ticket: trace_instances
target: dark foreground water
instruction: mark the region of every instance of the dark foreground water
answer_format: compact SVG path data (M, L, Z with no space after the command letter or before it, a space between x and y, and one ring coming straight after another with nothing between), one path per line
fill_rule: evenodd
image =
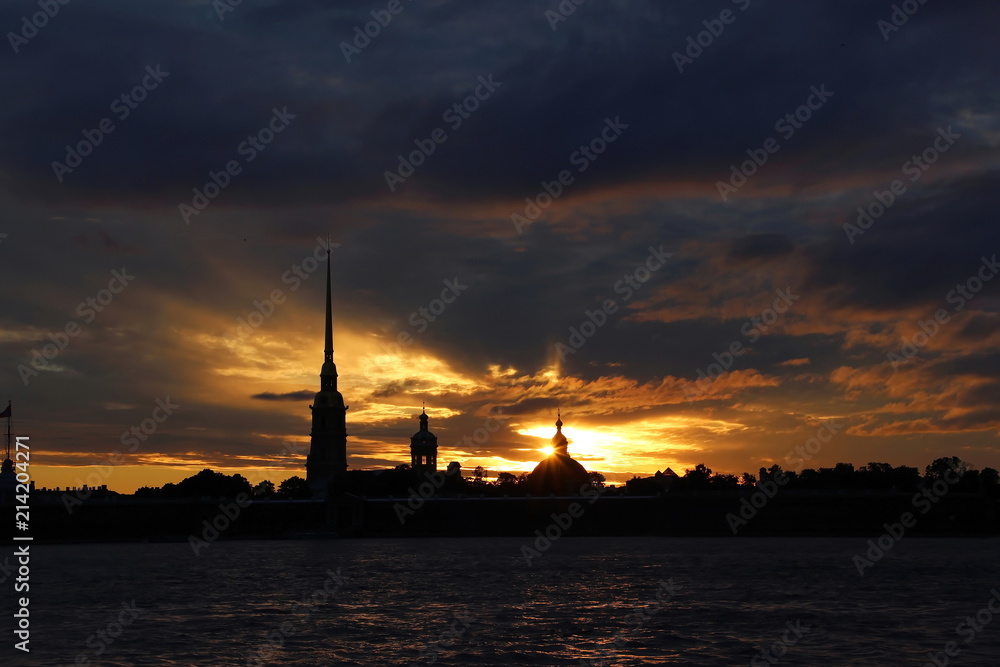
M527 565L519 538L231 542L214 544L195 557L187 544L152 544L32 546L30 657L15 654L10 633L11 579L4 583L4 640L0 664L63 665L577 665L592 659L606 665L924 665L933 651L942 665L1000 665L1000 614L983 611L1000 582L999 540L905 538L861 577L851 558L867 549L865 538L799 539L564 538ZM974 626L960 625L971 615Z

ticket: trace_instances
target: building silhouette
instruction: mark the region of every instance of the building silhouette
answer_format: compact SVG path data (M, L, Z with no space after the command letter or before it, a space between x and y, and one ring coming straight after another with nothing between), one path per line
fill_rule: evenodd
M11 422L12 416L10 400L8 406L0 415L0 417L5 417L7 421L5 454L4 459L0 468L0 501L7 502L12 502L15 496L17 482L14 463L11 458Z
M545 494L570 495L580 493L583 486L589 484L589 474L581 464L568 455L568 442L561 430L563 425L560 412L555 423L556 432L551 439L553 453L540 462L529 475L529 487L534 494L547 495Z
M333 330L332 321L331 254L328 246L327 253L326 307L324 360L320 372L321 386L310 409L312 413L312 423L310 449L306 462L307 482L315 497L325 497L329 491L331 484L335 484L347 471L347 449L346 412L348 407L337 387L338 374L333 358Z
M419 418L420 422L420 428L411 438L410 450L411 454L411 469L418 474L437 471L437 436L428 430L428 417L424 408Z
M333 355L331 252L328 247L327 255L325 337L324 358L320 374L320 389L311 405L312 427L310 435L310 447L306 462L306 482L314 498L321 499L346 491L352 484L348 482L346 413L348 409L343 396L338 389L338 375ZM590 480L589 474L581 464L569 456L567 439L561 430L563 425L560 412L555 423L556 431L551 440L553 453L541 461L529 475L528 486L533 494L577 494ZM416 475L437 472L438 437L428 429L428 417L425 407L419 416L420 428L410 439L410 468ZM366 471L354 471L353 475L367 476ZM459 464L449 464L449 471Z

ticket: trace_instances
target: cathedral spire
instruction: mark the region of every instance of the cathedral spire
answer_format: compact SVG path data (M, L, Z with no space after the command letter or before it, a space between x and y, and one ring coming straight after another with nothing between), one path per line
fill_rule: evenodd
M331 267L331 248L328 236L327 255L326 305L324 361L321 372L321 390L337 390L337 374L336 367L333 361L333 336L332 313L332 290Z
M333 353L332 314L331 261L331 253L329 240L328 236L327 255L326 306L326 315L325 344L324 361L332 361Z
M333 360L331 245L328 236L327 251L327 267L324 359L320 375L321 379L320 391L316 395L314 404L309 406L312 413L312 430L310 436L310 449L306 463L306 480L315 497L326 497L341 479L347 469L347 455L346 406L343 395L337 389L337 370Z

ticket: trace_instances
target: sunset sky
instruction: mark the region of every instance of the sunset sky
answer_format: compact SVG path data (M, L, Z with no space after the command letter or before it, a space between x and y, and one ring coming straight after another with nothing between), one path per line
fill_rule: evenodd
M938 456L957 455L978 467L1000 467L1000 296L997 194L1000 190L999 5L981 2L928 2L894 18L891 2L586 2L564 17L558 1L332 2L247 0L225 12L207 0L68 3L34 32L21 21L39 10L35 2L4 2L0 16L8 44L0 65L4 94L0 163L0 374L13 408L15 433L31 436L33 477L40 488L80 484L118 449L126 458L101 478L117 492L179 480L207 467L260 480L302 475L323 346L325 238L332 237L335 356L347 405L349 467L378 468L405 463L422 401L439 440L439 462L521 473L540 461L560 408L571 455L614 481L704 463L717 472L739 473L778 463L832 420L836 431L806 466L883 461L921 467ZM498 409L503 426L486 437L485 424ZM121 438L135 426L143 436L131 450ZM45 360L43 347L66 344Z

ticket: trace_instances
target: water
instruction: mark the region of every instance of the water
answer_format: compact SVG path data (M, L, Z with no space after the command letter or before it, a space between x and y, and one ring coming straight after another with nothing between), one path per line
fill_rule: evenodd
M851 559L866 548L865 539L562 538L528 565L520 550L525 541L517 538L218 542L195 557L187 544L34 545L31 577L31 655L24 659L2 646L2 664L51 665L246 665L252 655L274 665L426 665L515 665L579 665L581 660L603 660L605 665L729 665L768 664L759 651L779 641L780 665L921 665L952 640L960 651L950 665L1000 665L1000 618L981 627L969 644L955 631L959 622L986 606L993 588L1000 588L999 540L905 538L861 577ZM3 617L9 620L12 597L5 585ZM327 601L310 598L325 585L333 593ZM138 617L122 610L134 600ZM101 629L109 634L110 645L96 635ZM661 581L673 583L673 594L661 588ZM666 602L653 609L658 590Z

